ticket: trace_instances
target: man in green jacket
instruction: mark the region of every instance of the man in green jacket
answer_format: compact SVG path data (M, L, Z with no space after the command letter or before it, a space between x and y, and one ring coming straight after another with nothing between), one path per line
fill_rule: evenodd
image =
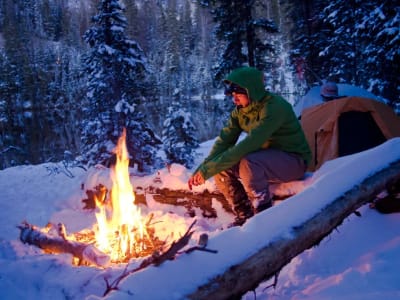
M269 182L286 182L301 179L304 175L307 165L311 158L311 152L303 131L290 103L281 97L264 90L263 72L251 67L243 67L233 71L224 81L227 86L225 94L233 97L236 107L231 113L227 124L221 131L208 156L200 165L188 181L189 188L202 184L208 179L215 175L215 184L232 206L236 216L234 225L242 225L249 217L273 205L269 191ZM245 137L238 142L241 132L247 133Z

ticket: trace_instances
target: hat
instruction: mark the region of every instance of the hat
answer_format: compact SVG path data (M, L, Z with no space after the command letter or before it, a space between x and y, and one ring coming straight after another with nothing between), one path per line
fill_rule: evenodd
M320 93L322 97L331 98L338 97L338 86L333 82L326 82L321 86Z
M225 81L226 84L228 84L226 87L224 92L226 96L232 96L232 93L240 94L244 94L247 95L247 90L244 88L234 83L229 83L229 81Z

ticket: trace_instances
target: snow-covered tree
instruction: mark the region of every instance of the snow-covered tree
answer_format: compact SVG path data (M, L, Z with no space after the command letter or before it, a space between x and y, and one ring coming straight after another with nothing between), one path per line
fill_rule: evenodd
M215 79L220 80L228 73L232 70L245 64L256 67L260 69L265 69L267 62L267 56L269 52L273 50L271 44L266 41L264 34L277 32L277 27L273 21L262 17L256 17L256 9L262 7L258 1L224 0L200 0L201 4L210 8L216 23L216 37L224 43L225 47L221 62L215 68Z
M383 1L376 0L370 1L354 0L350 1L342 0L336 0L328 2L319 0L309 1L300 1L300 5L291 5L291 16L296 23L293 29L293 50L294 58L303 58L309 82L313 82L321 78L328 78L335 81L351 83L365 88L388 99L392 105L400 100L400 84L398 73L400 66L400 12L399 7L395 2L387 0Z
M368 10L364 10L364 14L361 18L357 18L355 33L359 38L358 40L362 42L363 61L362 66L364 80L363 86L378 95L381 95L389 101L391 105L400 107L400 79L399 75L400 63L400 5L394 1L387 0L385 1L373 1L372 5L368 7ZM361 10L360 6L357 10Z
M362 86L373 92L393 100L399 98L400 91L395 92L399 82L397 74L400 66L400 9L393 1L367 1L355 0L351 1L337 0L331 2L320 14L323 30L330 32L329 37L325 39L320 52L322 70L324 74L335 78L339 81L349 82L358 86ZM376 68L378 64L382 68Z
M193 166L196 150L199 146L199 142L196 138L195 128L191 120L190 114L181 107L174 103L169 109L168 118L164 121L163 138L162 136L164 151L165 151L168 164L174 163L178 163L190 168Z
M98 9L98 14L93 17L94 25L85 32L84 38L91 49L85 58L85 70L88 76L88 89L86 97L87 102L85 107L83 107L84 115L82 130L82 151L83 161L90 165L98 163L108 164L117 141L124 126L127 131L127 147L129 152L135 156L135 160L143 170L154 162L159 142L149 127L141 114L133 108L143 99L143 95L146 88L146 59L138 43L126 37L125 32L127 21L123 13L123 9L118 0L101 0ZM146 147L136 147L137 144L146 145Z
M45 1L19 1L4 1L0 3L0 61L2 71L0 75L0 97L7 117L0 120L0 148L1 156L0 168L23 163L39 163L47 161L57 161L62 159L65 149L75 153L78 146L79 129L71 120L75 120L80 97L75 98L74 94L80 93L81 86L75 57L79 55L79 45L63 47L66 30L60 29L67 24L65 22L68 11L63 9L62 3Z
M81 152L86 160L91 154L91 163L104 163L123 127L127 128L127 138L141 146L128 145L138 165L147 157L147 166L152 166L152 154L157 147L157 137L162 135L163 123L171 101L179 100L182 107L186 106L196 127L195 136L202 141L213 138L221 127L230 103L221 97L221 81L214 78L215 72L220 75L241 64L249 64L247 37L247 24L254 26L257 39L268 47L272 44L275 52L263 52L261 45L255 47L254 63L267 73L266 84L273 90L284 94L294 80L287 76L289 67L283 54L287 51L292 51L301 94L319 79L330 79L357 84L389 100L400 112L399 63L400 26L399 7L396 1L325 0L260 0L240 1L202 0L209 6L199 6L200 1L166 0L121 0L127 9L116 9L104 14L99 12L91 29L91 16L97 14L96 7L99 3L101 9L118 5L117 1L86 0L82 1L58 0L3 0L0 6L0 169L14 165L62 160L67 149L74 157ZM270 34L260 26L259 19L272 20L279 28L279 34ZM281 13L285 6L291 9L290 15ZM251 21L247 22L248 10L251 5ZM81 38L88 28L87 43ZM81 60L85 54L92 59ZM136 43L124 36L134 37ZM100 159L100 153L104 153L104 160ZM140 48L146 53L146 61ZM213 17L219 18L214 24Z
M324 39L319 38L319 42L320 52L319 51L321 74L325 77L332 77L341 82L348 82L360 86L364 80L363 69L359 67L364 63L363 50L365 41L361 40L355 29L358 21L362 19L366 11L370 10L373 5L370 1L347 1L338 0L330 2L328 6L323 9L319 15L322 32L327 33Z
M136 167L138 171L148 173L155 170L161 166L161 159L157 156L157 152L160 148L162 143L160 139L155 134L152 129L148 125L147 117L140 111L139 111L135 105L130 105L126 100L120 100L115 107L117 113L124 115L131 115L132 117L127 120L125 124L128 132L129 129L129 135L126 142L129 154L130 154L130 165Z
M290 38L292 59L297 77L300 81L304 81L304 85L309 87L315 83L321 81L320 66L319 53L321 48L320 44L330 37L331 32L325 30L321 30L321 27L319 15L326 5L326 1L316 0L311 1L307 0L302 0L294 2L289 0L284 0L288 14L292 21L291 40Z

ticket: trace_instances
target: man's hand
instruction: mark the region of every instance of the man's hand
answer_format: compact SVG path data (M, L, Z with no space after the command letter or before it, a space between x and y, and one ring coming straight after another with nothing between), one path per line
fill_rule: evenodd
M202 176L201 172L197 172L191 176L188 181L188 185L190 190L192 190L192 186L196 186L204 184L205 182L203 175Z

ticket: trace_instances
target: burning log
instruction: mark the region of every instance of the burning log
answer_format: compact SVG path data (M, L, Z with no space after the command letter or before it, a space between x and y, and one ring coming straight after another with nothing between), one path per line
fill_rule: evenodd
M48 224L45 228L39 228L24 221L21 225L17 226L20 230L20 240L24 243L30 244L38 247L42 249L47 253L53 254L64 253L71 253L78 261L77 265L82 265L87 264L102 267L106 267L113 263L118 263L127 262L134 257L145 257L153 254L165 246L165 241L161 241L156 235L150 223L154 214L150 214L145 225L147 235L136 242L140 243L144 248L135 255L130 255L124 256L124 259L117 260L113 260L112 256L104 252L95 246L95 232L88 230L72 234L68 236L64 225L60 223L56 226L52 224Z
M17 226L20 230L20 240L24 243L34 245L42 249L46 252L55 254L62 253L69 253L79 260L79 264L87 263L101 267L106 267L110 261L110 257L95 247L94 245L68 239L65 231L65 227L61 224L58 224L58 236L54 236L48 233L44 232L38 228L25 222L24 221L21 225Z

